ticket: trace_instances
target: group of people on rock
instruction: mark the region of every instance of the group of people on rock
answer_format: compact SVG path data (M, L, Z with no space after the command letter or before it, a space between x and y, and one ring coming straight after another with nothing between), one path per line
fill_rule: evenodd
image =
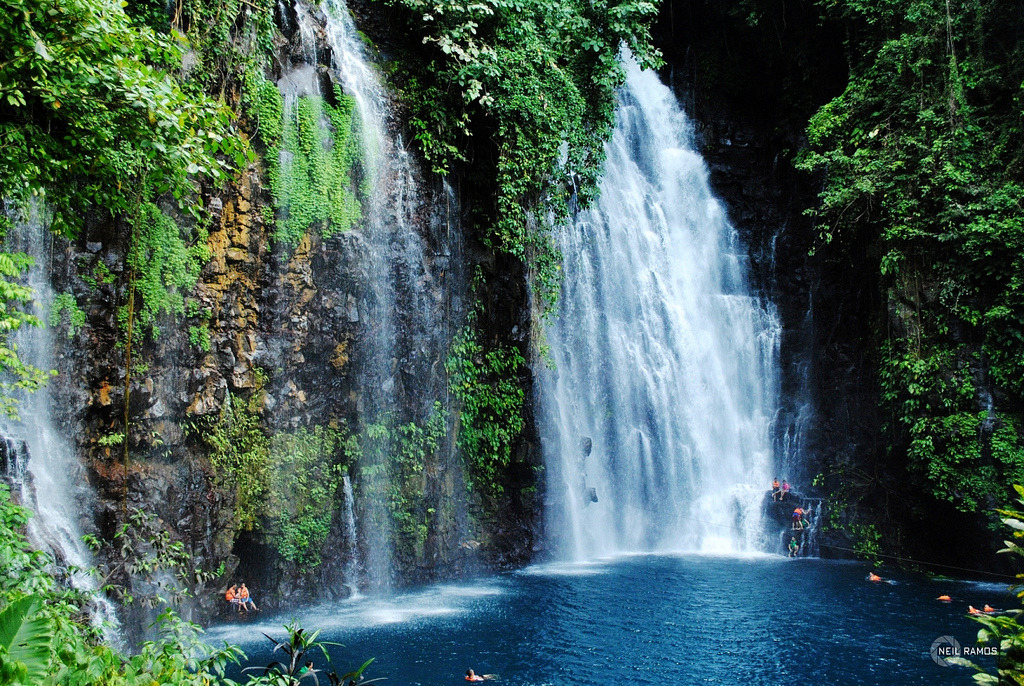
M233 608L237 608L238 612L243 612L259 611L256 606L244 581L240 586L234 585L227 589L225 596L226 601L230 603Z
M785 479L780 483L777 477L772 480L772 496L773 502L783 502L793 498L790 483ZM811 525L809 520L810 510L805 511L799 504L793 511L791 530L801 532L810 529ZM798 557L801 545L797 535L792 535L787 546L789 557Z
M774 478L772 484L772 493L773 501L784 502L786 498L790 493L791 487L785 479L782 482L781 487L778 479Z

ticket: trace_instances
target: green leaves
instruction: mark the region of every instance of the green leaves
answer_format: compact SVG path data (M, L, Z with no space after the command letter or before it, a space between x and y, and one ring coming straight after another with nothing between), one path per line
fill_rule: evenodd
M458 446L469 469L469 484L493 505L503 493L504 473L511 463L513 445L524 427L523 406L526 397L519 376L525 368L525 360L518 349L511 347L498 347L487 350L479 341L473 326L474 314L468 323L454 338L446 364L451 392L460 401Z
M138 315L138 332L149 332L155 339L159 334L159 320L163 315L179 316L185 313L185 297L196 285L200 271L209 259L206 229L198 223L191 230L177 223L154 203L145 202L129 218L132 225L132 240L126 262L135 277L135 287L143 300ZM127 321L128 313L126 304L118 313L123 325Z
M184 44L179 39L162 37L147 27L133 24L115 0L78 0L60 4L47 0L1 0L0 7L0 110L0 197L22 197L28 192L45 194L53 213L53 229L73 235L88 211L101 208L115 215L129 212L136 205L139 185L170 190L179 200L192 191L189 173L222 179L228 167L216 156L244 147L243 141L228 134L232 115L228 109L199 94L189 93L171 74L180 67Z
M1020 621L1022 613L1019 609L1017 612L994 615L969 615L970 619L982 625L977 638L978 644L992 646L997 649L996 666L995 674L986 673L983 667L959 657L955 664L975 669L974 682L981 684L1017 684L1024 683L1024 626ZM998 551L1024 557L1024 548L1015 542L1024 538L1024 512L1011 508L996 510L1004 517L1002 521L1011 528L1014 541L1005 541L1007 548ZM1013 488L1020 497L1017 502L1024 506L1024 488L1014 483ZM1018 585L1015 589L1019 598L1024 598L1024 587ZM1018 573L1017 580L1024 580L1024 575Z
M310 571L319 566L322 560L322 547L329 534L332 520L336 512L342 480L345 470L342 457L351 450L350 437L343 430L317 426L310 430L301 428L293 433L278 433L270 440L269 489L266 507L267 513L271 515L276 531L271 536L283 558L296 563L301 571Z
M210 458L215 480L221 488L233 493L233 522L236 529L250 530L256 526L263 509L265 494L269 486L270 470L269 460L270 448L269 440L261 428L258 415L238 398L229 394L225 398L219 414L212 422L202 421L190 429L191 433L198 434L211 449Z
M864 264L864 254L877 255L877 277L889 313L879 357L882 406L892 420L887 429L893 455L905 454L932 494L970 512L988 497L1001 497L1003 483L1021 479L1024 380L1024 237L1022 174L1023 151L1019 85L1024 79L1024 38L1006 33L996 17L1019 16L1017 8L998 0L888 0L884 2L832 0L819 3L826 18L845 22L850 69L846 90L811 117L807 132L810 148L800 155L797 166L825 174L817 215L821 237L836 258ZM981 394L996 398L995 413L979 412Z
M28 312L34 294L31 288L20 282L19 278L33 263L32 258L25 254L0 252L0 368L7 373L0 380L0 411L13 419L18 417L18 398L21 393L33 392L46 383L50 373L27 364L19 358L16 345L10 337L23 326L38 326L42 324L38 318Z
M268 148L269 174L277 212L275 240L293 249L311 227L316 227L324 237L349 229L362 217L362 208L359 190L356 183L362 159L359 135L359 123L354 100L336 87L336 106L317 96L301 96L289 107L281 107L281 121L261 129ZM272 100L262 109L266 114L274 113L281 95L261 89L261 96ZM277 131L281 131L279 140L266 138ZM264 126L264 116L260 116L260 125Z
M435 459L448 431L448 415L441 403L436 400L426 421L401 423L392 412L385 413L368 426L355 451L350 451L350 458L358 455L359 470L361 475L360 486L365 498L385 505L391 521L389 527L383 522L378 523L390 531L395 550L408 559L421 560L430 524L435 511L427 506L424 490L425 483L424 474L425 466ZM372 507L367 515L375 516Z
M51 648L52 632L49 620L39 613L42 599L34 595L28 595L11 602L0 611L0 663L5 658L20 664L25 671L25 683L40 683L47 674Z

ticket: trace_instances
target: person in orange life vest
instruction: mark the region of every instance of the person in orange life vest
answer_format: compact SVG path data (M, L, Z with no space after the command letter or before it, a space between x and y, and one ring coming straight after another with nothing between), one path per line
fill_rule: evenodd
M243 607L248 611L254 611L258 610L254 602L251 598L245 583L243 581L238 592L238 597Z
M802 508L798 507L794 511L792 517L792 521L793 523L792 528L795 530L803 530L802 520L804 512Z
M236 609L240 612L242 610L241 601L238 595L237 589L237 585L232 585L225 593L225 600L230 603L232 607Z
M869 572L868 579L869 581L876 582L880 582L884 580L878 575L873 573L874 572Z
M491 674L479 675L475 674L474 669L468 669L466 673L465 680L472 682L479 682L492 679L495 677Z

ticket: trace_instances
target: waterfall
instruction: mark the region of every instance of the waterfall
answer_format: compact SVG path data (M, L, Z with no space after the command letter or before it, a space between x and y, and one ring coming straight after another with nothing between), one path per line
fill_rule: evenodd
M345 474L343 478L343 509L342 516L347 556L347 560L344 570L344 582L353 597L358 595L359 571L359 561L357 537L357 530L355 518L354 496L349 475Z
M360 396L358 402L365 446L374 442L367 439L368 427L384 425L400 420L424 423L438 396L438 369L443 370L447 303L436 284L443 279L451 285L455 270L445 268L451 252L450 237L425 236L421 216L423 205L414 162L399 136L393 134L391 99L342 0L324 0L316 12L300 1L294 7L305 64L286 74L279 84L287 100L318 92L316 38L320 38L330 56L330 75L354 101L361 149L361 184L366 190L359 227L350 231L358 258L362 284L358 303ZM367 449L353 477L358 500L362 564L369 587L388 588L393 576L391 517L385 498L390 477L387 454Z
M29 538L36 548L50 551L61 567L68 569L71 583L80 590L94 592L98 591L95 579L87 573L93 562L91 553L83 541L82 514L92 511L95 499L75 450L68 437L68 428L59 424L54 415L52 382L21 399L19 407L20 421L0 418L0 430L5 436L6 454L18 456L8 464L17 466L12 481L20 487L20 500L35 512L28 525ZM26 283L34 292L34 313L45 325L54 297L51 281L50 264L52 238L38 204L33 202L29 206L22 221L14 220L15 228L10 231L5 249L14 252L24 252L33 258L35 264L28 270ZM14 337L20 360L39 369L48 370L56 368L54 327L23 326ZM113 605L98 593L94 593L93 621L103 627L109 640L115 638L117 621Z
M598 203L560 231L557 239L564 257L564 281L557 317L546 333L554 365L540 374L541 434L548 474L548 527L561 553L578 559L619 552L660 550L739 551L764 547L760 503L772 476L771 429L778 398L777 362L780 328L773 306L750 294L746 276L746 254L722 207L710 191L707 170L692 141L691 126L670 90L626 55L627 80L619 95L617 126L606 148L607 162Z

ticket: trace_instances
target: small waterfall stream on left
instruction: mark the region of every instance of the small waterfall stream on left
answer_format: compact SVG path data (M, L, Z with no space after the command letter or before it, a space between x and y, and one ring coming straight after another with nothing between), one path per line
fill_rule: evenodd
M52 390L49 384L25 396L19 407L20 421L4 418L0 422L0 429L7 438L10 453L12 443L21 455L27 455L26 463L19 464L22 474L13 476L21 485L21 501L35 512L28 525L29 538L38 549L50 551L61 566L68 569L71 583L80 590L92 592L97 590L96 580L84 571L92 565L92 555L83 541L82 514L91 511L95 498L66 431L54 415ZM13 223L5 248L10 251L27 253L35 261L27 274L27 283L34 292L33 314L43 322L44 327L23 326L14 337L19 356L23 362L43 370L54 369L54 328L47 325L54 297L51 281L50 262L52 237L47 227L43 209L34 201ZM118 622L113 605L99 594L94 594L93 622L102 626L108 640L117 640Z

